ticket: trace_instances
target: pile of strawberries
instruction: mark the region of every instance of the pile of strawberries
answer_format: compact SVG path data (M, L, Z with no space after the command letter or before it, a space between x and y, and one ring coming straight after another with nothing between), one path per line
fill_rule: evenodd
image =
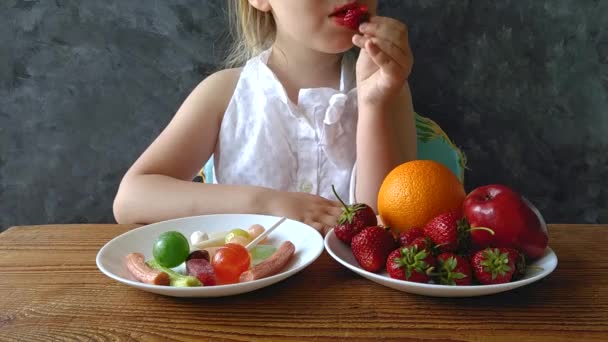
M351 247L354 256L361 267L369 272L378 272L385 268L391 278L415 282L448 285L500 284L516 280L525 274L526 262L523 254L513 248L495 248L491 247L477 250L471 247L470 231L476 229L489 229L487 228L471 228L460 212L450 212L439 215L428 222L424 227L414 228L398 234L391 232L390 228L379 226L374 211L366 204L356 204L350 206L344 205L343 213L334 229L336 236L343 242Z

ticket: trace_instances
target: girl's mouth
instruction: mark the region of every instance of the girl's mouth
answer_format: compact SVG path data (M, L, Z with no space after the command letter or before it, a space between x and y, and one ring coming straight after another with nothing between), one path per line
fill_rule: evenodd
M329 17L333 17L344 18L350 9L351 10L361 7L356 3L358 2L351 2L351 3L335 8L333 12L329 15Z
M369 15L367 6L358 4L359 3L355 1L337 8L328 16L335 21L334 22L340 26L345 27L353 31L357 31L361 23L369 20Z

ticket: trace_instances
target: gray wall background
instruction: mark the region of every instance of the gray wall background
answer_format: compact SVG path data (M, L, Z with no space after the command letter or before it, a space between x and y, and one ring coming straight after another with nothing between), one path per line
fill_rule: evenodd
M113 222L111 203L122 174L172 117L179 105L198 82L219 67L228 40L222 0L131 0L127 1L65 0L0 0L0 231L13 225L84 222ZM608 223L608 0L435 0L415 1L381 0L381 13L408 22L416 63L411 79L416 111L437 121L468 156L470 169L466 175L466 190L488 183L504 183L519 190L537 204L549 222L588 223Z

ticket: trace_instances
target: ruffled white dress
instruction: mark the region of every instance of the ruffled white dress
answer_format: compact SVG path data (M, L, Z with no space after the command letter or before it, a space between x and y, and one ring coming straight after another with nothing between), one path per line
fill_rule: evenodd
M335 199L331 188L333 184L342 199L354 202L354 189L356 150L357 103L355 72L355 61L347 56L343 57L341 74L340 89L324 88L300 89L297 106L289 99L283 86L267 65L271 50L267 50L248 61L242 70L235 90L224 115L214 156L214 182L224 184L254 185L286 191L297 191L315 194L331 199Z

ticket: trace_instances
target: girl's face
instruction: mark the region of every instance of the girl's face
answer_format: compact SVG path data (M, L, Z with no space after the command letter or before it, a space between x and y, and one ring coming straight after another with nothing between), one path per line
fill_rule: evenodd
M363 0L359 1L349 0L267 0L273 14L277 27L277 40L296 43L324 53L342 53L352 47L352 38L355 32L340 23L340 9L354 4L367 6L371 14L375 14L378 0Z

